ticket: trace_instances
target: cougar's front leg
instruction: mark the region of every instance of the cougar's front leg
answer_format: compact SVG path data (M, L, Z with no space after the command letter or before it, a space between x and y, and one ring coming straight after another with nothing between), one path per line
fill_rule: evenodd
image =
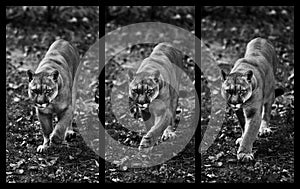
M164 114L159 116L155 116L155 123L148 132L141 140L139 148L147 148L154 145L157 139L162 133L169 124L170 120L171 112L168 110L166 110Z
M67 132L73 132L72 127L72 122L73 114L72 109L73 108L69 107L64 111L57 115L58 117L58 122L53 130L53 131L50 135L50 143L58 143L62 142L65 138L65 135L69 133Z
M245 128L240 145L237 154L237 159L245 162L253 160L254 158L252 151L253 144L256 139L257 135L258 134L261 122L261 104L258 103L251 107L252 108L245 109L246 120L245 124Z
M242 108L238 109L235 113L238 119L240 126L242 130L242 136L236 140L236 144L240 145L241 142L243 138L245 127L245 119L244 112Z
M167 108L165 102L164 104L161 100L157 100L159 101L154 102L150 105L151 119L154 119L154 124L147 133L142 139L139 146L139 149L146 148L153 146L157 139L162 133L167 126L169 125L170 121L170 119L172 115L171 111Z
M52 114L45 114L37 110L37 114L40 122L43 135L43 144L38 146L37 151L38 152L42 152L46 150L49 146L49 136L51 133L53 129L52 126Z

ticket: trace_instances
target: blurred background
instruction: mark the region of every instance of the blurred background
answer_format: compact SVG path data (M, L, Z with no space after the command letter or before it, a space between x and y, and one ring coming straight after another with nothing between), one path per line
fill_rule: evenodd
M156 21L171 24L182 28L192 32L195 30L195 6L105 6L105 17L106 31L110 31L118 27L140 22L154 22Z

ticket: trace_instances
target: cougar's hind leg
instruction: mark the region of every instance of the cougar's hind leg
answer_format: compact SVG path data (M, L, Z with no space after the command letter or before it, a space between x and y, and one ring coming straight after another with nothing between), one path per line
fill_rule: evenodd
M67 126L64 136L64 139L68 142L69 142L76 137L76 134L73 128L72 121L73 123L73 109L70 110L71 114L70 112L71 115L69 119L67 120L67 124L69 124L65 126Z
M72 122L71 120L71 126L67 127L64 138L67 142L73 141L71 140L74 139L76 136L76 134L74 130L73 131Z
M170 125L172 125L174 132L177 128L177 126L180 118L178 117L177 119L176 114L176 113L178 105L179 98L179 94L177 94L177 93L174 89L173 93L174 95L172 97L171 101L171 105L172 117Z
M262 120L259 131L259 136L266 136L270 134L272 132L269 126L269 123L271 116L272 105L275 99L275 95L271 100L264 104L263 108L262 119Z
M170 123L166 129L164 131L161 138L162 141L165 141L169 139L174 139L176 137L176 133L175 132L177 128L179 121L180 120L176 120L176 110L178 105L178 101L179 97L175 90L173 94L176 94L172 97L171 102L171 107L172 117L170 117Z

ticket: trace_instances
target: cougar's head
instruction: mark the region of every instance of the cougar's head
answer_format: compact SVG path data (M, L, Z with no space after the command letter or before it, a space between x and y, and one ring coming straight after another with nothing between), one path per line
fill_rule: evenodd
M35 73L28 69L27 74L29 79L28 94L30 98L33 102L35 106L42 109L47 107L55 98L58 94L58 81L59 73L56 69L50 73L46 72Z

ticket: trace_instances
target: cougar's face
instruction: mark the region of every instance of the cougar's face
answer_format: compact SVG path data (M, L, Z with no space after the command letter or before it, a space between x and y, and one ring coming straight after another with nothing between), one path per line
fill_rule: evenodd
M142 75L138 75L130 82L129 87L129 98L137 104L141 110L148 108L150 102L151 103L159 94L159 85L158 80L150 76L145 76L144 74Z
M42 109L47 107L55 98L58 94L58 87L57 78L51 74L46 73L42 72L37 74L29 73L29 78L28 95L35 105L37 107Z
M222 85L222 88L221 93L223 97L227 102L230 107L234 110L240 109L243 103L244 103L251 97L252 93L252 86L250 82L248 80L243 74L234 73L228 75Z

